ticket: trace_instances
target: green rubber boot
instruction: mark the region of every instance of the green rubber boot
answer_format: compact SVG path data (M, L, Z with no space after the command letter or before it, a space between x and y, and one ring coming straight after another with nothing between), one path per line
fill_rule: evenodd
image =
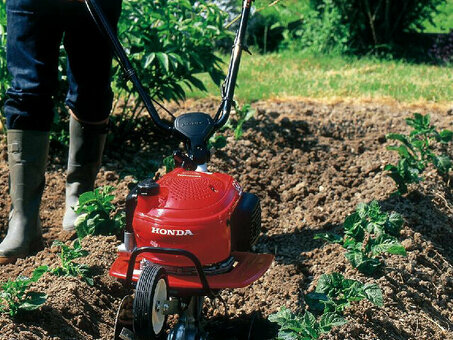
M78 216L75 212L73 208L77 205L79 196L83 193L94 189L94 183L101 164L101 160L107 134L107 128L108 124L100 124L98 125L81 123L71 116L70 121L70 140L67 175L66 186L66 207L63 222L63 231L71 231L75 230L74 223Z
M39 216L39 209L42 195L45 183L45 173L49 144L49 133L45 132L28 130L8 130L7 134L8 146L8 157L10 180L10 195L12 203L7 234L0 244L0 264L13 263L18 258L22 258L26 256L32 251L42 248L42 234Z

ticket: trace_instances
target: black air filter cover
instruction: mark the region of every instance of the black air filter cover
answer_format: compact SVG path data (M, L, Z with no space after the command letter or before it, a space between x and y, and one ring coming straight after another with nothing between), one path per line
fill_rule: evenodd
M250 251L252 246L256 243L261 230L261 211L259 199L256 195L249 193L243 193L243 194L237 206L230 219L231 235L231 243L232 251Z

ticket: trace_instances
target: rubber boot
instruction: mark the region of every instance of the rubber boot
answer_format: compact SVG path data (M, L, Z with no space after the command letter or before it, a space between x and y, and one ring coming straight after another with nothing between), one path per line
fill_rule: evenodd
M42 195L45 183L45 173L49 144L49 132L25 130L8 130L7 134L8 146L8 158L10 178L10 195L12 203L7 234L0 244L0 264L13 263L18 258L22 258L26 256L31 252L42 248L42 234L39 216L39 209Z
M107 134L107 123L98 125L81 123L71 116L69 129L70 131L70 140L66 186L66 207L63 222L63 232L70 232L75 229L74 222L78 216L73 209L77 205L79 196L83 193L94 189L94 183L101 164L101 160Z

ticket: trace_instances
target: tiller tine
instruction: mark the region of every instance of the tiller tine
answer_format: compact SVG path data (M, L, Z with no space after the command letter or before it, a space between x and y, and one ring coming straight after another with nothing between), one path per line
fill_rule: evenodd
M117 312L116 319L115 318L114 339L117 340L134 340L133 330L132 332L133 326L133 299L132 295L126 295L122 300Z

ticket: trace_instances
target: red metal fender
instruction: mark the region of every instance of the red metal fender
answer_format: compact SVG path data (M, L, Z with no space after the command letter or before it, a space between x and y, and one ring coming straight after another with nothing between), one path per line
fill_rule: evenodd
M206 276L210 287L212 290L231 288L241 288L249 285L260 278L267 270L273 262L274 256L270 254L259 254L244 252L233 252L232 255L237 262L233 269L228 273ZM202 285L198 276L178 276L168 274L168 280L169 288L178 290L181 289L201 289ZM129 259L128 253L120 253L120 255L113 264L110 270L110 275L117 278L124 280L126 276ZM137 281L141 272L140 268L140 262L143 256L138 256L134 268L133 277L133 281Z

